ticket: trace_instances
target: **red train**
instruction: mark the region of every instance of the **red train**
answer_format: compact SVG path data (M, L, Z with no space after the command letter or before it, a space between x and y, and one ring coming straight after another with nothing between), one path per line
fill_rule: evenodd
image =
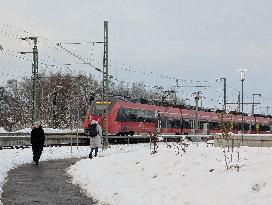
M108 129L110 135L130 135L148 133L154 133L158 114L160 117L160 133L165 134L181 134L202 133L207 134L220 132L220 123L219 114L215 112L198 111L198 131L194 129L196 121L195 118L195 110L160 106L132 102L116 97L109 97L108 102L104 101L100 98L94 100L91 105L90 108L86 114L83 126L86 133L92 115L99 115L100 123L104 129L105 127L105 110L107 106L109 109L109 122ZM244 133L271 133L272 123L272 118L264 117L244 116ZM233 122L233 132L238 133L241 131L242 123L242 115L223 114L225 120Z

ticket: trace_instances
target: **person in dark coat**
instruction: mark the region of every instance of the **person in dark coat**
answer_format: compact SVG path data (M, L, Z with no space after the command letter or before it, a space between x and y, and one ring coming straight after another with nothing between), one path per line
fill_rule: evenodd
M32 129L31 134L31 140L33 155L33 161L38 165L40 157L42 153L45 139L45 136L44 131L41 124L38 124Z

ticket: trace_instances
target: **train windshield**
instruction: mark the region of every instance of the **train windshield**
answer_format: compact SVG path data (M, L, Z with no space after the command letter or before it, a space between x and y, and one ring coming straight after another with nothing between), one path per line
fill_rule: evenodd
M93 104L92 109L92 113L98 115L102 115L106 113L106 109L108 108L109 109L111 108L112 102L110 101L95 101Z

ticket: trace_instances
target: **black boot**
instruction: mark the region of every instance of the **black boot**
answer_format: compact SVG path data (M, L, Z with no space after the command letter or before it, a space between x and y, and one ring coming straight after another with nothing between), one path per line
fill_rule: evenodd
M95 157L97 157L98 149L98 147L96 147L95 150Z
M89 153L89 158L92 159L93 158L92 155L94 148L91 148L90 155Z

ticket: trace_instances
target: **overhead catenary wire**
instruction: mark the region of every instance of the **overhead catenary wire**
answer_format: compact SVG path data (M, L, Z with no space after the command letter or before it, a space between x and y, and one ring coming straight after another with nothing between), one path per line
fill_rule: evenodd
M192 80L179 78L179 77L167 75L141 69L135 66L128 65L119 61L115 61L111 60L109 66L112 66L113 62L117 62L116 68L127 72L136 73L140 75L147 76L162 78L165 78L169 80L179 80L185 83L208 83L208 81L202 80L203 81L196 80L198 81ZM83 65L88 65L94 68L99 72L103 72L102 71L99 66L94 65L94 58L90 59L77 54L62 46L66 49L64 49L59 46L53 41L47 38L45 38L39 35L35 35L39 37L39 43L43 44L45 47L50 49L58 53L67 54L76 58L81 61ZM53 63L45 60L47 59L41 59L40 64L45 66L49 68L55 68L63 70L70 70L69 66L78 65L81 63L57 63L57 59L53 59ZM17 39L25 36L20 34L15 34L11 32L5 32L1 31L2 35ZM116 75L114 79L117 83L122 81L132 86L136 84L129 81L119 80ZM33 35L33 33L27 31L22 29L16 29L16 30L28 35ZM30 61L29 57L25 57L16 55L19 59ZM14 27L8 24L2 24L3 25L7 27L7 28L14 29ZM83 42L80 44L89 44L93 45L94 42L90 42ZM238 89L231 87L233 86L226 86L238 91ZM65 42L68 48L70 42ZM154 86L148 86L146 87L154 88ZM92 54L91 57L98 57ZM50 58L49 54L46 58ZM64 65L67 68L63 68ZM100 63L97 61L98 65ZM91 47L92 49L95 47Z
M161 78L165 78L171 80L178 80L186 82L191 82L191 83L195 82L199 83L202 81L196 81L190 80L174 77L167 75L163 74L159 74L155 72L151 71L147 71L141 70L143 71L138 72L139 69L136 69L136 67L127 65L118 61L115 61L120 65L119 69L129 72L139 73L142 75L148 75ZM47 38L37 35L40 38L44 40L49 41L55 45L56 45L58 46L49 46L48 44L41 41L41 43L46 45L47 47L59 52L60 52L59 46L57 45L63 44L71 45L88 44L104 43L100 41L79 42L64 42L59 44L59 43L54 42ZM84 60L86 64L90 64L89 65L91 64L86 61L95 61L92 59L84 58L72 52L65 48L66 53L78 58L80 60ZM16 29L18 30L28 34L28 35L33 34L25 30L21 29ZM7 24L2 24L10 28L12 28L12 26ZM92 67L97 68L98 66L91 65ZM18 38L23 37L18 35L16 37ZM63 49L64 47L62 46L61 48ZM108 65L111 66L111 63ZM204 81L202 82L206 82L208 81ZM100 72L102 71L97 70ZM111 59L110 62L112 61Z
M64 47L63 47L61 43L58 43L57 45L66 52L72 56L73 56L78 59L87 64L88 65L89 65L99 72L102 73L102 70L99 68L93 65L82 57L72 52Z
M72 52L62 46L61 45L62 50L63 50L70 55L76 57L80 60L84 62L83 64L91 64L92 67L96 67L95 66L85 60L87 59L80 56L79 55ZM44 62L46 61L41 59L39 63L39 64L44 65L47 67L53 67L61 69L64 69L61 67L57 67L59 66L55 63L51 64L48 62ZM20 56L16 54L5 53L5 54L19 58L19 59L31 61L31 59L21 56ZM116 82L126 82L126 84L128 84L132 86L137 84L137 83L133 83L129 81L125 81L123 80L121 81L115 78ZM24 36L18 35L13 35L10 33L6 33L4 34L10 37L16 37L17 39L22 37ZM27 35L31 35L31 33L24 30L22 30L23 32L29 34ZM153 86L147 86L145 87L154 88L154 86ZM43 38L38 35L40 39L46 39L44 38ZM68 66L73 65L71 64L65 64ZM155 73L151 72L149 74L151 75ZM101 69L97 68L99 69L97 70L101 72ZM51 46L46 46L51 48L53 47ZM59 51L61 51L61 49L56 49ZM161 77L166 77L163 75L161 75ZM142 74L147 74L143 72L142 72ZM140 82L138 83L143 83L144 82ZM44 44L47 45L47 43ZM57 45L58 47L60 46L58 45ZM171 79L171 77L168 78ZM47 38L46 40L48 40ZM91 43L93 43L92 41ZM54 50L56 50L55 48ZM62 65L64 65L63 63Z

